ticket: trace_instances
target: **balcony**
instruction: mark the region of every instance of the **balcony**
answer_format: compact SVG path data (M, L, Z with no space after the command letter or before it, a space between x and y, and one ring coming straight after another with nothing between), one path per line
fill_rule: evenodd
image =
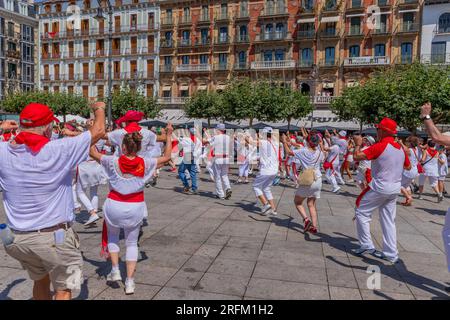
M298 30L297 33L297 40L303 40L310 39L314 39L316 34L315 30Z
M349 0L351 1L347 1L347 8L346 6L347 11L351 12L356 11L360 11L358 10L364 9L364 7L362 3L364 1L360 0Z
M161 104L184 104L191 98L189 97L160 97L162 98L158 98L158 103Z
M197 38L195 42L195 46L210 46L211 44L211 38L207 37L209 38Z
M282 69L290 69L295 68L296 64L294 60L278 60L274 61L255 61L251 63L251 69L258 70Z
M250 18L249 12L247 8L240 8L240 9L235 18L237 20L246 20Z
M404 33L402 34L409 33L418 33L420 29L420 24L418 23L406 22L404 22L398 26L397 33Z
M160 44L160 48L174 48L174 41L171 39L161 39Z
M20 59L20 52L17 50L8 50L10 49L6 50L6 57L12 59Z
M265 33L265 32L256 36L255 42L274 41L292 40L291 35L292 34L290 34L286 32L277 32Z
M214 64L214 71L229 71L231 70L231 66L226 62L222 63L220 63Z
M161 18L161 25L164 26L170 26L174 24L174 18L172 17L165 17Z
M301 59L298 63L298 68L302 69L305 68L312 68L314 63L312 59Z
M422 54L421 57L421 61L423 64L442 65L450 65L450 53L446 53L448 54Z
M103 73L92 73L90 74L89 75L89 80L102 80L106 79L105 74Z
M386 25L381 25L380 28L376 29L372 29L370 32L371 36L384 36L389 35L391 34L391 30L390 26Z
M178 23L179 27L181 25L187 25L192 24L192 19L190 15L188 16L184 16L184 15L179 19Z
M236 43L248 43L250 42L249 35L244 35L238 34L240 35L236 35L234 41Z
M116 30L116 32L126 33L131 32L140 32L140 31L144 32L148 32L156 29L155 26L151 26L150 28L149 24L133 24L129 26L120 26L120 30ZM104 33L102 29L102 33Z
M355 26L350 26L346 35L348 37L359 37L364 36L364 33L362 27L359 25Z
M322 67L327 68L337 67L339 64L338 59L332 58L329 58L325 59L321 59L319 62L319 66Z
M159 72L162 73L173 73L174 71L174 66L170 64L171 65L160 65L160 69Z
M345 58L344 61L344 66L349 67L371 66L377 66L390 65L390 58L386 56L365 56L363 57L353 57Z
M211 65L209 64L182 64L176 66L176 72L210 72L211 70Z
M178 47L188 47L192 46L192 42L191 39L179 39L178 43Z
M234 70L237 71L245 71L250 69L248 63L244 61L245 62L239 62L234 65Z
M411 54L404 54L406 55L401 55L396 57L395 62L397 64L405 65L406 64L411 64L415 61L415 57Z
M230 37L227 35L220 35L214 39L214 45L229 45L230 43Z
M228 12L217 12L214 17L214 21L218 22L223 21L223 22L228 21L230 17L229 16Z
M286 6L282 5L276 5L274 6L266 6L261 16L262 17L285 16L288 16L289 14Z

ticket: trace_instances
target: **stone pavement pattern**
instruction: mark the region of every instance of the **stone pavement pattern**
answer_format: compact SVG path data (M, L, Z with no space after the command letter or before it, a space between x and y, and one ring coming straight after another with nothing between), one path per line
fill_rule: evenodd
M322 198L318 201L319 231L317 235L304 235L301 220L293 204L294 187L287 185L273 187L278 204L278 216L260 216L251 185L234 185L232 200L218 200L213 197L213 183L206 181L206 175L201 174L200 195L186 195L181 192L180 182L174 173L163 172L156 188L145 189L149 212L149 225L145 227L140 247L141 257L135 278L137 284L135 295L124 295L123 284L119 287L106 284L105 278L111 265L99 256L102 223L87 229L77 222L75 228L79 234L85 262L83 272L85 280L80 291L73 292L76 299L355 299L449 299L443 290L450 277L446 267L441 235L448 199L438 205L430 195L421 201L415 201L414 207L406 208L399 205L397 213L398 243L402 262L394 266L370 256L362 258L352 255L350 250L357 247L353 218L355 197L360 190L354 185L344 187L340 196L329 192L331 186L324 184ZM0 299L30 299L32 294L32 282L17 262L8 256L0 245ZM380 290L369 290L366 283L369 275L366 271L369 265L379 266L382 273ZM376 213L371 227L375 243L380 249L381 231ZM82 223L88 218L85 210L75 218ZM0 223L5 221L4 206L0 206ZM105 186L101 191L101 204L108 192ZM122 275L125 279L125 264L121 262Z

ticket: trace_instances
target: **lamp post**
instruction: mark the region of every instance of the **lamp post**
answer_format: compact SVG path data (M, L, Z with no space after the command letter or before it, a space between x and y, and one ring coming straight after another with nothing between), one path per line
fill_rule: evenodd
M313 129L314 116L315 100L316 91L319 73L319 70L317 64L313 64L313 68L311 72L311 79L312 77L314 82L313 95L313 107L311 117L311 129Z
M108 19L109 17L108 25L109 23L108 32L108 39L109 43L108 54L108 80L107 84L108 88L107 107L107 121L111 128L113 127L112 118L112 45L113 23L113 8L110 2L110 0L106 0L108 11ZM104 21L105 19L101 2L101 0L97 0L99 6L97 9L97 13L94 19L98 21Z

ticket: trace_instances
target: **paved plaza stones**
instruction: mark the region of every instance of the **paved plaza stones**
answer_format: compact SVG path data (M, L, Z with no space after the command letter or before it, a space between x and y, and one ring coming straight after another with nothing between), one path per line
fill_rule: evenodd
M126 297L122 284L115 286L106 284L105 277L111 267L100 255L101 222L95 227L86 229L78 222L75 227L79 234L85 263L83 271L85 280L80 291L74 291L74 299L314 299L350 299L354 300L379 299L449 299L443 288L450 280L450 275L447 270L441 235L446 210L449 205L448 198L438 205L430 194L410 208L398 206L397 215L398 240L401 262L393 266L372 256L356 257L349 251L357 246L353 217L355 200L359 190L355 185L345 186L339 196L329 192L331 186L324 184L322 198L318 200L319 231L317 235L304 235L301 220L293 204L294 187L283 184L273 188L278 204L278 216L260 216L250 184L233 186L233 195L230 201L215 199L213 195L214 184L206 180L207 175L201 174L199 195L185 195L174 173L163 172L157 187L145 190L149 211L149 220L140 243L141 258L136 275L136 293ZM0 251L0 299L30 299L32 294L32 282L17 262L9 257L1 246ZM369 290L366 281L370 275L366 271L371 264L381 269L381 289ZM377 214L372 224L372 232L377 248L381 243L381 232ZM81 223L87 219L88 213L84 211L75 218ZM108 190L102 187L100 200L102 204ZM1 206L0 223L5 221L3 206ZM122 261L121 268L124 278L125 266Z

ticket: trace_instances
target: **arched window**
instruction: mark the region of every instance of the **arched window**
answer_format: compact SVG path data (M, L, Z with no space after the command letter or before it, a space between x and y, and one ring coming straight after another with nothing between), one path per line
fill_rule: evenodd
M302 83L300 87L300 90L302 94L309 94L310 92L310 86L306 83Z
M275 36L276 34L276 39L282 39L283 37L285 28L283 23L277 23L276 26L276 31Z
M271 24L267 24L265 27L265 38L266 40L270 40L271 34L272 36L273 29L273 25Z
M438 26L439 24L438 31L440 33L450 33L450 13L445 13L440 16Z

